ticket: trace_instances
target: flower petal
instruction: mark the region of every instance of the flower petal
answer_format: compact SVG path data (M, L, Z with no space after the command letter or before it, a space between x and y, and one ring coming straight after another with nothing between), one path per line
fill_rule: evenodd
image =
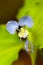
M19 24L20 26L24 26L24 25L29 27L30 29L33 25L33 21L31 17L29 16L25 16L19 20Z
M18 27L18 23L15 21L11 21L13 20L9 21L8 21L7 25L6 23L7 30L10 34L14 34L16 30Z
M28 15L25 21L25 25L29 27L30 29L33 25L33 21L31 17L29 16Z
M25 49L28 53L28 45L29 41L27 40L26 40L25 45Z
M28 40L26 40L25 45L25 50L28 52L33 52L33 44Z
M25 24L25 17L24 17L19 20L19 24L20 26L24 26Z

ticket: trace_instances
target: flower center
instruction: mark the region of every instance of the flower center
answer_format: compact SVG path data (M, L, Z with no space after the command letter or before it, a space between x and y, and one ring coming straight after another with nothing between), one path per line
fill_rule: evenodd
M19 37L22 38L26 38L27 37L29 33L28 30L27 30L23 28L21 28L18 34Z

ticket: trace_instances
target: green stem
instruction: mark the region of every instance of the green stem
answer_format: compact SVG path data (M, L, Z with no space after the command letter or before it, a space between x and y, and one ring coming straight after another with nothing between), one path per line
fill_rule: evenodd
M37 55L36 50L37 52L37 48L38 47L34 48L34 52L32 53L31 54L32 65L35 65L36 55Z

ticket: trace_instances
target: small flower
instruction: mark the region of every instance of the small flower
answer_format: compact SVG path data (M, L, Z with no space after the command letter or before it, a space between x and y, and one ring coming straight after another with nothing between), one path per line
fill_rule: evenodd
M15 34L17 30L18 32L19 30L18 34L18 38L19 36L21 41L21 38L25 38L24 39L26 38L25 47L26 51L30 51L29 50L31 51L33 46L32 43L31 44L28 40L30 38L27 38L31 36L30 35L29 31L25 29L25 26L29 27L30 29L33 25L33 21L31 17L29 16L25 16L19 20L19 22L14 21L10 20L12 21L8 21L8 23L6 25L7 31L11 34ZM30 43L30 47L28 47L29 43ZM20 28L19 29L19 27L20 27Z

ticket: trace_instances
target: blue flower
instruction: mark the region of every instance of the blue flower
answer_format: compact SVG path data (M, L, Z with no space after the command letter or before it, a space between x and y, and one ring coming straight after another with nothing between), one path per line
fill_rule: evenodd
M14 34L16 31L17 29L19 32L18 36L20 37L20 41L22 37L23 38L27 38L25 43L25 47L26 51L31 50L29 51L33 51L33 47L32 43L29 42L27 36L28 38L28 31L23 28L25 26L29 26L27 27L32 28L33 24L34 24L32 18L29 16L25 16L19 20L19 22L11 20L7 22L9 23L6 24L7 31L11 34ZM30 43L31 48L28 49L28 44ZM19 29L19 26L21 26L21 29Z

